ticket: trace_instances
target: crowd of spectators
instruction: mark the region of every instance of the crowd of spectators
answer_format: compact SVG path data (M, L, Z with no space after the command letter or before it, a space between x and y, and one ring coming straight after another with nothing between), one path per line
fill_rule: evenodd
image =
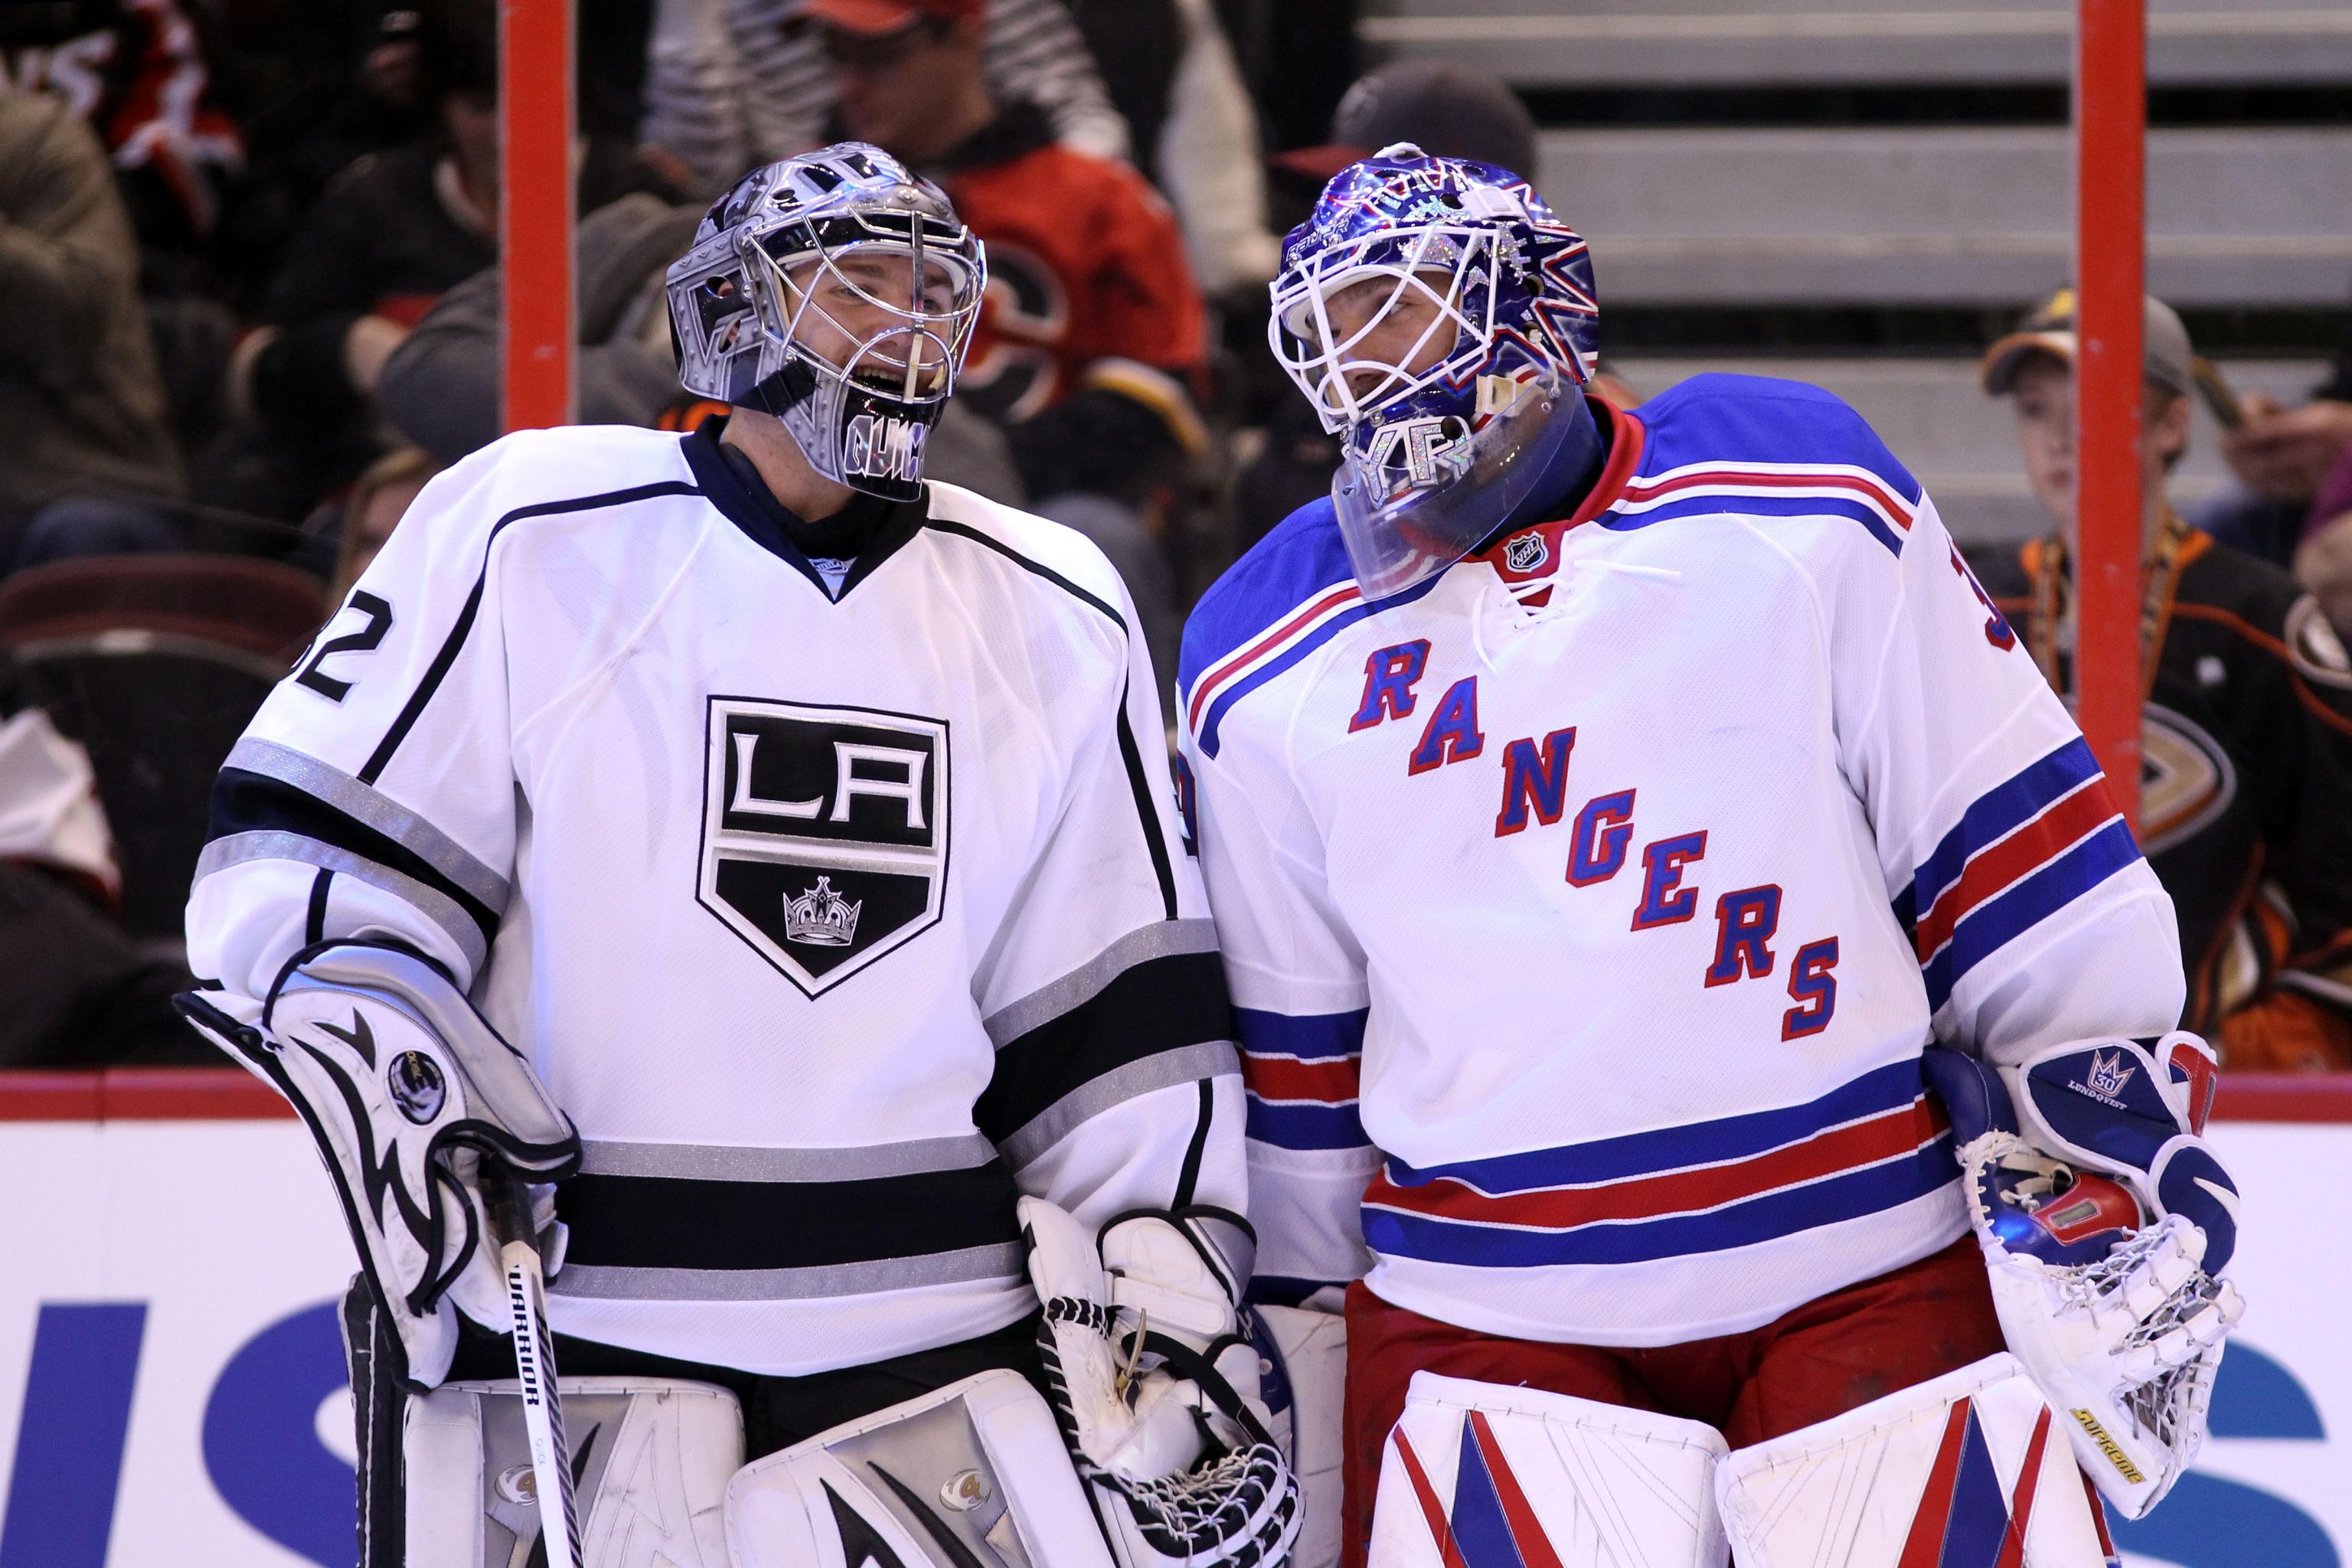
M992 283L960 394L929 445L929 473L1062 521L1099 542L1129 583L1159 670L1171 671L1183 609L1230 559L1328 484L1337 447L1264 354L1265 291L1282 235L1339 167L1394 141L1529 171L1535 123L1508 87L1455 65L1405 61L1358 77L1354 0L601 0L577 6L577 404L583 420L686 429L712 410L679 392L661 282L710 199L749 167L845 135L877 142L943 186L988 247ZM44 0L0 7L0 621L11 575L56 563L187 551L277 563L337 604L430 476L500 434L499 80L494 0ZM2241 486L2193 519L2210 537L2301 578L2340 627L2352 623L2352 342L2329 383L2293 409L2249 398L2225 447ZM69 809L75 750L12 674L0 679L0 921L103 929L121 892L104 825ZM37 963L50 1002L0 1034L0 1066L153 1047L164 946L124 932L69 943L89 964ZM2300 816L2252 828L2276 859ZM2231 904L2216 928L2257 929L2252 898ZM33 985L32 970L0 961L0 993ZM2296 967L2282 947L2264 974Z

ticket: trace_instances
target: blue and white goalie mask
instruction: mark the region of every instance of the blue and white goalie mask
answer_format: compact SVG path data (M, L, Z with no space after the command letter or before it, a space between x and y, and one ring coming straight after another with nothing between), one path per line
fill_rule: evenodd
M683 386L694 394L778 416L818 474L857 489L899 501L918 497L926 437L943 411L967 352L985 287L984 249L939 188L870 144L845 142L764 166L745 176L709 210L688 254L667 272L668 304Z
M1580 396L1597 355L1598 309L1588 247L1517 175L1483 163L1432 157L1402 142L1344 169L1327 184L1309 220L1288 235L1273 292L1268 340L1278 361L1313 404L1327 431L1343 437L1344 459L1332 486L1339 523L1363 595L1380 600L1414 586L1473 551L1524 502L1571 439L1596 440Z

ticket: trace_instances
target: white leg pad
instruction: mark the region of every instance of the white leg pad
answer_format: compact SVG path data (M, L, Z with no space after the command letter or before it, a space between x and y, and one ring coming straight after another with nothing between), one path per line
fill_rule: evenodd
M741 1465L743 1439L740 1409L732 1394L710 1384L660 1379L567 1376L562 1382L565 1424L578 1478L576 1494L584 1568L728 1568L721 1512L729 1479ZM541 1531L529 1447L517 1383L504 1382L448 1384L408 1401L403 1436L405 1561L415 1568L520 1568Z
M1343 1405L1346 1365L1346 1321L1338 1313L1276 1306L1252 1307L1272 1344L1259 1344L1267 1360L1278 1362L1278 1374L1261 1374L1261 1390L1266 1394L1273 1419L1270 1424L1299 1483L1302 1523L1286 1563L1292 1568L1333 1568L1339 1560L1342 1527ZM1287 1391L1287 1404L1275 1408L1282 1391Z
M913 1568L966 1568L972 1562L1012 1568L1112 1568L1111 1558L1048 1405L1019 1373L988 1371L837 1427L742 1468L726 1489L726 1533L734 1568L865 1568L868 1562Z
M1448 1563L1558 1563L1562 1568L1724 1568L1727 1546L1716 1513L1715 1471L1727 1449L1720 1434L1702 1424L1580 1398L1421 1373L1412 1377L1404 1413L1388 1436L1374 1508L1369 1568L1445 1568Z
M1718 1476L1721 1515L1742 1568L1812 1568L1829 1562L1853 1568L1892 1568L1916 1563L1933 1568L2096 1568L2110 1556L2090 1492L2048 1406L2011 1354L2002 1352L1805 1428L1732 1454Z

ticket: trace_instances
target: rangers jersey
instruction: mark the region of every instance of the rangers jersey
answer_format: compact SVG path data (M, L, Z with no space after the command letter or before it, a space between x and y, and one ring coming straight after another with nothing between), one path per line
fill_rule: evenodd
M1203 600L1186 630L1180 682L1191 820L1213 904L1243 1046L1262 1296L1296 1295L1355 1275L1396 1306L1484 1332L1560 1342L1657 1346L1740 1331L1945 1247L1966 1230L1948 1123L1921 1087L1919 1052L1939 1038L2001 1058L2050 1040L2170 1028L2184 995L2172 915L2077 730L1962 563L1921 488L1847 406L1798 384L1710 374L1625 415L1595 404L1609 441L1605 466L1574 515L1524 528L1377 608L1356 589L1328 501L1303 509L1247 554Z
M1013 1204L1026 1191L1099 1222L1128 1207L1243 1204L1242 1095L1208 911L1176 834L1150 668L1125 591L1101 555L1076 533L943 484L897 509L835 589L789 542L775 501L723 459L716 422L688 437L598 426L513 435L438 477L226 762L187 917L192 964L250 1018L295 953L339 937L404 942L442 964L535 1067L585 1142L583 1173L558 1189L570 1244L550 1308L557 1331L673 1358L776 1375L850 1366L977 1336L1034 1310Z

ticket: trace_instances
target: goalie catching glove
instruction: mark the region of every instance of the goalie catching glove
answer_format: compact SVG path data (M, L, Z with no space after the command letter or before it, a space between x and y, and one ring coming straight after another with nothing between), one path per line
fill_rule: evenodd
M340 942L315 951L283 976L253 1022L231 1016L216 994L186 993L175 1000L184 1017L288 1099L311 1132L336 1187L371 1291L397 1337L404 1364L393 1370L402 1383L422 1391L444 1381L456 1349L458 1310L488 1326L505 1321L505 1295L478 1175L482 1158L495 1159L528 1180L545 1184L573 1173L582 1156L579 1136L521 1055L499 1037L438 969L404 950ZM533 1225L543 1232L551 1225L551 1187L535 1192ZM552 1271L561 1255L562 1226L544 1250Z
M1973 1226L1987 1260L1997 1313L2009 1346L2059 1415L2084 1471L2126 1518L2143 1517L2194 1460L2226 1337L2244 1310L2235 1286L2217 1277L2235 1247L2236 1188L2200 1134L2213 1093L2215 1060L2198 1037L2174 1032L2150 1044L2126 1039L2073 1041L2044 1048L2015 1066L1996 1068L1952 1049L1927 1050L1924 1075L1948 1109Z
M1268 1429L1258 1394L1259 1352L1238 1334L1235 1302L1245 1270L1233 1258L1250 1245L1250 1232L1238 1216L1203 1208L1123 1214L1093 1237L1071 1215L1044 1200L1024 1197L1018 1205L1034 1286L1044 1306L1039 1343L1057 1421L1123 1568L1178 1563L1253 1568L1280 1563L1297 1534L1300 1518L1297 1480ZM1215 1236L1229 1230L1234 1244L1221 1248Z

